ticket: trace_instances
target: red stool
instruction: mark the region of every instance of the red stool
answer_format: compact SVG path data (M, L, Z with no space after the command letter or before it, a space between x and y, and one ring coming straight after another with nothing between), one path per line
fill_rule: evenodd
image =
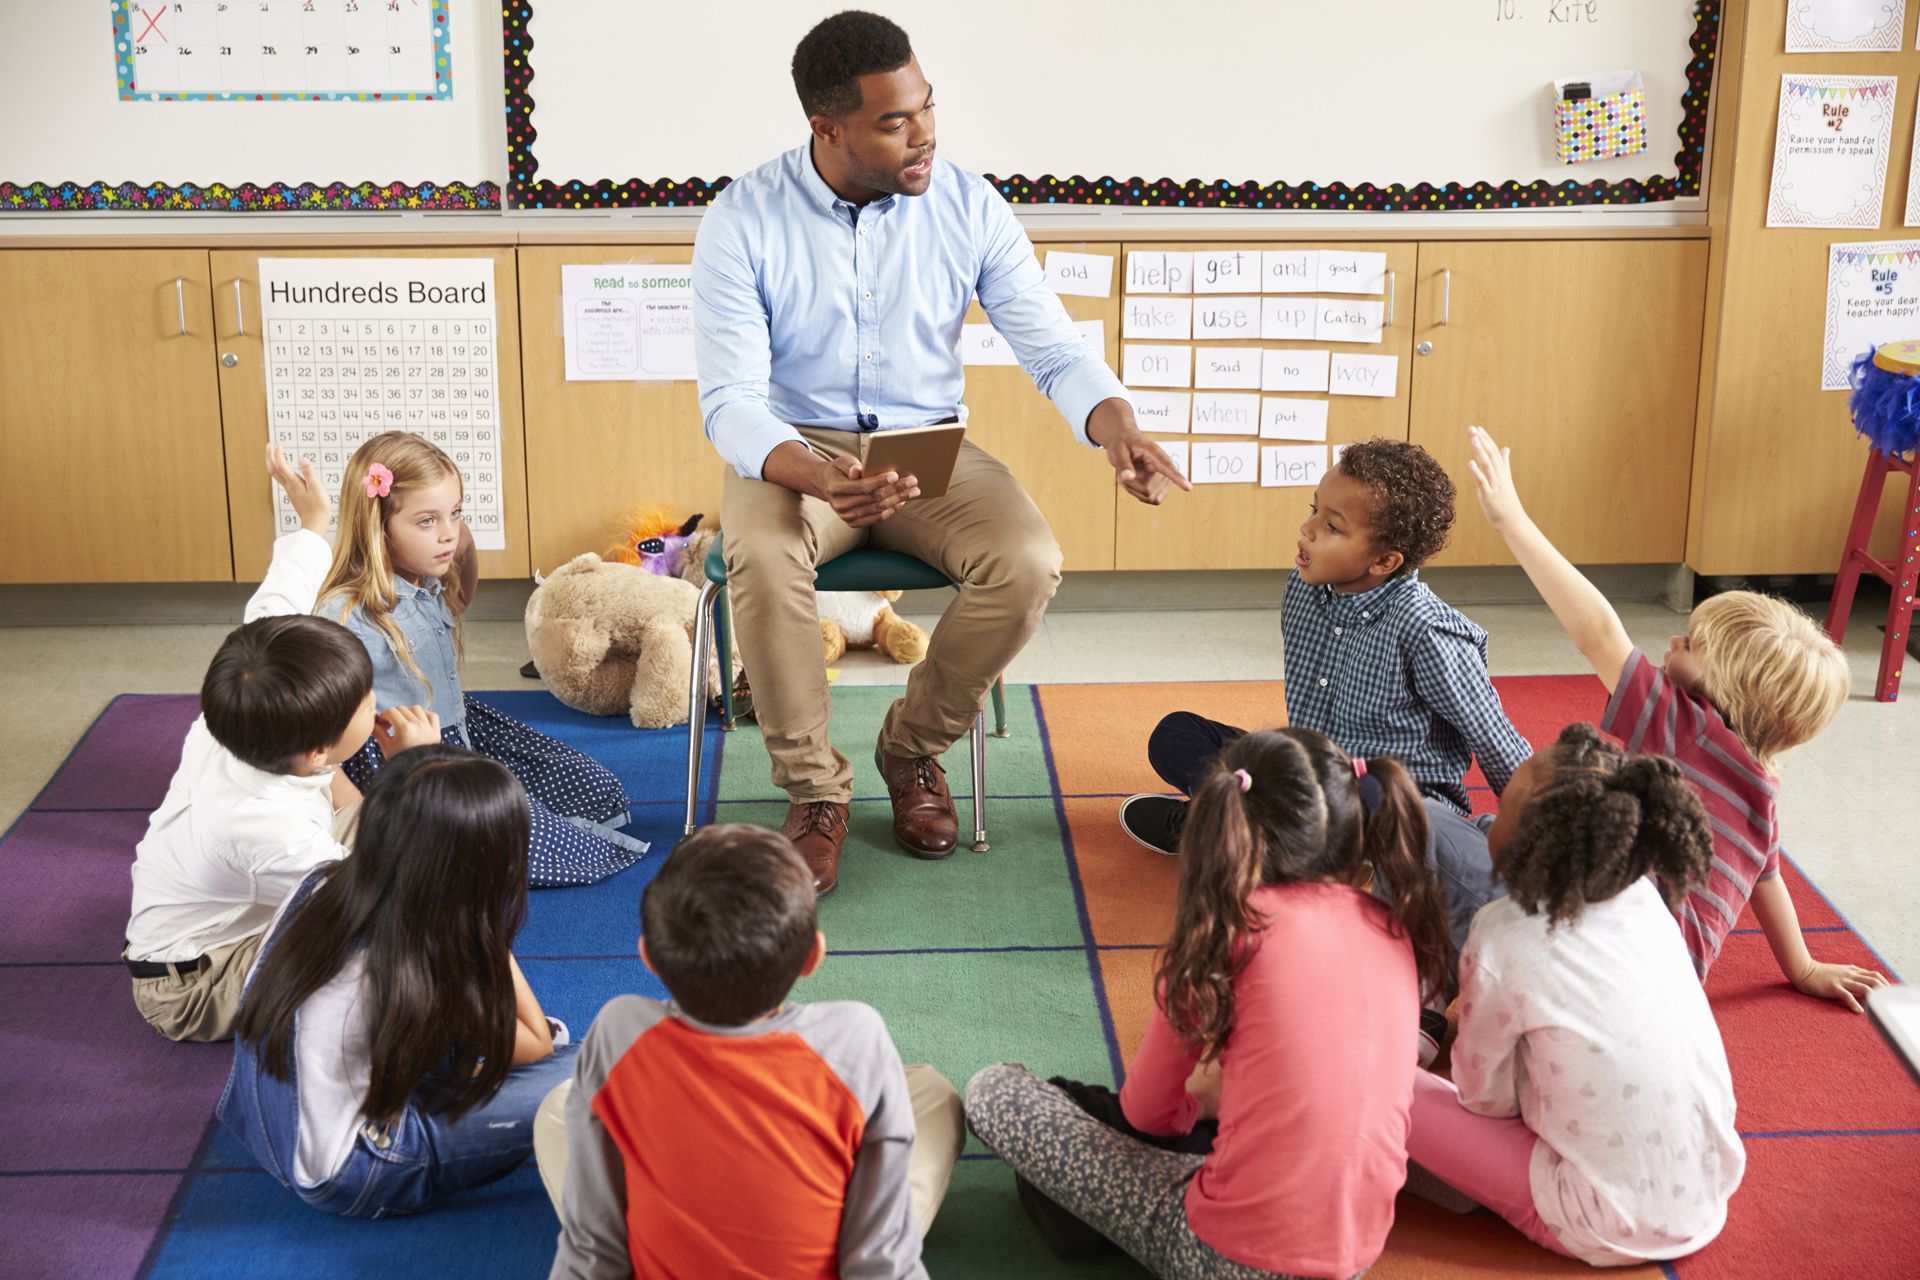
M1875 687L1875 700L1895 701L1913 615L1916 574L1916 555L1920 555L1920 454L1905 457L1871 450L1826 619L1825 630L1836 643L1843 641L1860 576L1865 570L1886 583L1892 588L1882 655ZM1889 474L1901 473L1908 476L1901 535L1891 560L1882 560L1869 554L1868 543Z

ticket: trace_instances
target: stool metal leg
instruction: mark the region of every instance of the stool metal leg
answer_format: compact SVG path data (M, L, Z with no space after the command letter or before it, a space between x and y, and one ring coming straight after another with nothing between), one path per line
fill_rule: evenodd
M733 694L734 674L731 664L733 644L730 599L730 593L724 585L719 588L714 613L717 659L722 680L721 689L722 716L720 726L722 732L731 733L737 728Z
M1007 724L1004 684L1004 676L997 678L992 690L992 703L994 711L995 726L993 736L1003 739L1010 738L1010 733Z
M706 684L708 647L710 642L710 611L718 585L709 583L702 590L697 604L689 689L688 728L689 733L684 834L691 835L694 831L702 758L707 690Z
M970 747L972 759L974 834L972 849L976 851L989 851L985 824L986 796L986 782L985 715L983 710L977 714L970 736Z

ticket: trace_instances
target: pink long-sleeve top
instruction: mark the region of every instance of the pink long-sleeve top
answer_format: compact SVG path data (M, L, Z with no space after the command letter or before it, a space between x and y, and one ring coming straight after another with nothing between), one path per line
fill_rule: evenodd
M1349 1277L1376 1261L1392 1223L1395 1196L1404 1181L1419 1009L1417 972L1409 939L1392 934L1387 909L1371 895L1348 886L1318 883L1263 887L1251 902L1269 921L1234 984L1234 1020L1222 1055L1218 1141L1186 1192L1186 1211L1192 1231L1220 1254L1249 1266L1306 1277ZM1187 1132L1197 1120L1197 1102L1184 1087L1202 1049L1180 1038L1156 1008L1121 1092L1123 1111L1134 1126L1159 1135Z

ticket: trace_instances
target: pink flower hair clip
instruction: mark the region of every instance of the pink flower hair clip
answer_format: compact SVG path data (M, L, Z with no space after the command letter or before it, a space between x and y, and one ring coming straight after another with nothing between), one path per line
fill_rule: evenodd
M1358 779L1367 776L1368 772L1368 768L1367 761L1363 758L1355 757L1352 761L1352 765L1354 776Z
M385 465L376 462L369 465L365 479L365 493L370 498L382 498L390 495L394 476Z

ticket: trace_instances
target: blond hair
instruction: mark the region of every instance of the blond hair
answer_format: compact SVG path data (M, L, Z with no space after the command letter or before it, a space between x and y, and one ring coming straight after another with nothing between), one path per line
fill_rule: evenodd
M392 430L370 438L357 449L348 462L338 507L337 528L332 562L319 597L324 601L340 597L338 621L343 622L356 608L384 633L394 654L411 673L431 690L431 682L418 668L406 638L391 616L397 600L394 571L385 526L405 494L438 483L449 476L460 479L458 468L444 451L418 435ZM461 566L457 562L444 581L447 601L455 616L455 641L459 646L459 622L465 603L461 596ZM393 475L388 495L369 498L366 485L369 468L377 462Z
M1689 638L1701 675L1701 689L1760 764L1769 765L1780 754L1813 738L1834 719L1849 694L1850 670L1841 650L1807 615L1783 601L1748 591L1730 591L1709 598L1692 610Z

